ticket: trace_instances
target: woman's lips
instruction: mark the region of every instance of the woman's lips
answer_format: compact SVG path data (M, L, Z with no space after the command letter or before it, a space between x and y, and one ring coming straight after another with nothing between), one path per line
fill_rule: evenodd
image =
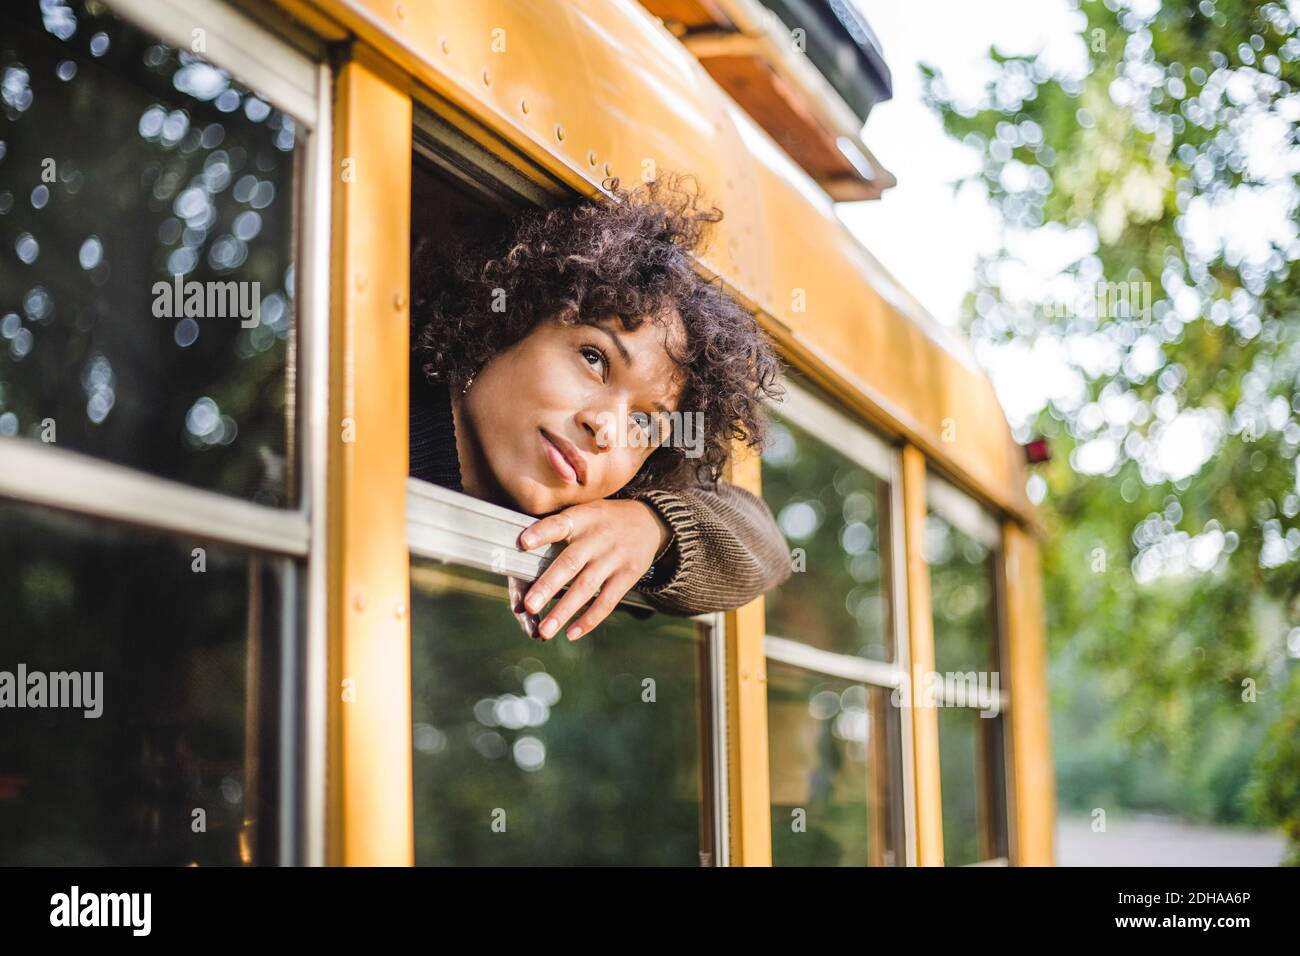
M568 460L551 438L543 431L539 431L543 450L553 468L566 483L581 483L578 472Z

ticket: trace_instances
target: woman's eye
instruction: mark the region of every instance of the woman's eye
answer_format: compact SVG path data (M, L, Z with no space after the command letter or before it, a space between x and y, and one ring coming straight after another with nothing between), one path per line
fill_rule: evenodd
M600 363L600 368L602 379L603 380L607 363L604 353L595 347L585 346L580 350L585 359L590 362L593 358Z
M651 414L643 412L634 412L629 416L633 422L641 431L656 447L666 444L671 436L671 430L667 423L661 419L657 421Z

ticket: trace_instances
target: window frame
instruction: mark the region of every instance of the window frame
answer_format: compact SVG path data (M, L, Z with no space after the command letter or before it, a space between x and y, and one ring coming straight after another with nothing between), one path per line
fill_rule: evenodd
M533 582L565 548L556 542L534 551L522 551L515 546L520 532L538 519L408 475L406 482L407 545L410 556ZM508 164L423 103L416 102L413 109L412 162L420 158L473 193L477 200L500 211L547 205L568 191L530 162L514 155ZM701 716L708 716L700 740L706 747L700 769L710 799L700 810L702 823L710 832L709 847L701 850L701 865L727 866L731 864L726 638L726 612L712 612L685 617L704 628ZM654 610L644 596L633 589L618 605Z
M901 449L885 440L806 385L786 375L781 383L785 391L784 401L765 400L766 408L806 431L826 447L848 459L888 486L889 555L881 559L888 562L893 662L887 663L812 647L782 635L764 633L764 657L816 673L892 690L903 685L911 668L907 608L907 563L903 531L902 460ZM901 754L901 779L899 783L903 866L916 864L915 767L911 707L899 708L898 744ZM823 436L836 436L833 442Z
M1005 815L1002 825L1006 835L1006 856L993 857L963 865L970 866L1009 866L1015 858L1016 834L1014 801L1014 777L1011 710L1012 690L1005 684L1009 674L1009 657L1006 602L1005 555L1002 528L995 516L969 494L928 468L926 475L926 499L929 509L955 529L971 538L988 550L985 560L990 599L993 603L990 638L993 642L993 660L999 669L998 713L995 719L1000 720L1002 804ZM981 763L978 773L987 775L987 736L981 732L978 741ZM978 700L964 708L977 711L990 709L994 700L980 690ZM958 706L945 685L943 707ZM991 831L980 834L982 843L990 838ZM987 817L987 806L980 810Z
M195 30L203 30L204 60L226 71L268 103L293 117L301 132L296 159L291 232L294 238L295 319L286 362L285 388L293 405L306 411L300 420L293 508L273 508L20 436L0 437L0 498L20 508L44 507L166 535L171 539L204 541L287 561L289 570L279 612L282 623L278 722L279 766L278 845L268 863L291 865L323 859L323 827L312 822L323 817L324 785L314 786L311 766L304 767L317 745L323 755L325 727L304 713L312 692L312 661L319 657L320 641L308 638L325 630L323 595L313 594L323 582L324 443L322 429L328 383L330 75L324 46L289 27L278 33L222 0L101 0L110 12L141 32L180 49L189 49ZM297 678L304 665L308 668L307 680Z
M407 544L412 559L434 560L454 568L468 568L529 581L536 580L565 547L554 542L534 551L521 551L515 546L520 532L538 519L413 477L408 477L406 486ZM705 629L702 638L706 666L700 676L704 695L701 712L709 717L701 739L708 745L700 768L710 799L700 812L710 832L709 848L701 850L701 865L729 866L728 790L726 680L724 612L712 612L685 617ZM631 590L618 606L652 607L640 593Z
M271 507L151 474L90 455L32 441L22 436L1 437L0 497L275 554L301 558L309 555L311 498L307 473L317 448L305 427L297 455L299 486L292 490L297 506L290 508ZM322 214L318 186L328 154L329 89L323 78L324 51L306 52L299 43L290 43L221 0L102 0L111 12L141 32L185 49L192 30L205 30L205 60L226 71L276 108L291 115L303 131L292 216L295 241L295 334L301 354L310 356L323 339L325 297L319 284L307 282L323 261L321 245L308 241ZM285 380L295 402L309 400L324 380L311 381L313 368L299 359L295 368L292 347Z

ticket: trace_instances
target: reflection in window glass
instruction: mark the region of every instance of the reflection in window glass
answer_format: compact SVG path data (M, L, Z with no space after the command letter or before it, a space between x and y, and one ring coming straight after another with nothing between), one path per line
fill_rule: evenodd
M937 709L939 729L944 858L946 865L963 865L1007 856L1005 785L1002 755L1002 716L982 717L979 710L966 707L941 707Z
M888 485L798 426L773 414L771 418L771 442L762 455L762 491L791 549L801 549L804 567L785 584L765 597L767 632L826 650L888 662L892 660L888 574Z
M286 400L286 365L293 322L292 216L297 129L293 120L189 51L172 49L130 26L99 3L16 0L0 11L0 436L28 436L194 485L271 505L291 505L292 427ZM174 287L181 275L182 300L161 290Z
M945 675L976 675L975 681L954 679L951 686L973 689L982 686L990 692L1008 691L998 660L993 552L934 512L927 515L922 550L930 572L936 672ZM938 709L945 862L950 865L962 865L1007 855L1007 816L1001 715L983 717L978 707L957 707L952 700Z
M923 555L929 567L931 583L936 670L941 673L954 672L989 672L997 668L993 590L993 564L990 550L936 514L930 513L926 519L923 540Z
M22 550L0 547L0 673L0 701L19 690L19 669L26 674L27 706L19 709L11 698L0 711L0 865L233 865L267 861L275 845L277 665L281 561L237 553L193 543L39 510L0 505L0 541L23 541ZM56 683L71 693L75 685L55 674L103 674L83 682L82 707L52 706ZM99 717L86 716L88 697L95 697ZM32 707L42 686L46 706Z
M767 665L770 776L774 865L856 866L901 864L901 800L896 788L901 777L897 709L889 704L889 690L813 673L770 659Z
M416 863L423 865L697 865L712 839L702 836L704 797L701 695L703 636L695 622L658 615L641 622L620 609L591 634L574 643L560 637L544 643L526 638L509 612L501 578L417 562L412 573L412 660Z

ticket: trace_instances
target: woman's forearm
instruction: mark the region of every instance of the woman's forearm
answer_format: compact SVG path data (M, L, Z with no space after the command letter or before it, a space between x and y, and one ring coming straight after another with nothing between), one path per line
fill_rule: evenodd
M652 605L668 614L689 615L736 608L785 581L792 573L788 547L767 505L757 496L734 485L719 481L714 486L700 485L671 490L658 489L629 492L627 497L651 505L673 530L673 543L657 566L653 583L641 585L640 591Z

